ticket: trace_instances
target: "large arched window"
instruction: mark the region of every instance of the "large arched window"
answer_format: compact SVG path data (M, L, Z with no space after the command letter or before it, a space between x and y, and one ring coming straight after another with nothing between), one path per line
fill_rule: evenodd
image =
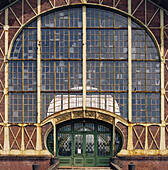
M41 119L61 110L77 107L82 107L83 101L83 75L86 74L86 107L93 107L107 110L115 113L127 119L128 115L128 56L128 27L128 17L118 13L110 9L98 7L86 6L86 20L83 16L82 6L70 7L65 8L61 8L46 14L41 17ZM37 104L37 25L36 20L22 29L15 41L11 52L9 64L9 122L36 122ZM160 122L160 62L159 53L153 40L146 30L146 29L139 25L134 21L132 21L132 106L132 118L133 122ZM86 32L86 69L84 73L82 68L83 64L83 31ZM82 27L84 22L86 23L86 28Z

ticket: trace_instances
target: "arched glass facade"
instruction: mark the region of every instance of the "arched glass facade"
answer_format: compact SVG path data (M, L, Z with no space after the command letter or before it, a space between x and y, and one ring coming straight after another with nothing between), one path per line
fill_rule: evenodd
M120 14L109 9L97 7L86 6L86 18L83 18L82 6L61 8L41 16L41 109L41 120L50 115L61 110L78 107L82 107L83 103L83 75L86 74L86 107L91 107L103 109L113 112L127 119L128 117L128 37L128 18ZM11 52L9 64L9 122L27 122L32 123L36 122L37 112L37 22L36 20L22 29L15 41ZM160 62L159 53L154 42L151 37L143 27L132 21L132 90L132 122L160 122ZM83 53L86 52L86 70L83 71ZM86 38L86 51L83 51L83 39ZM84 30L86 33L86 37L84 37ZM86 23L86 28L82 26Z

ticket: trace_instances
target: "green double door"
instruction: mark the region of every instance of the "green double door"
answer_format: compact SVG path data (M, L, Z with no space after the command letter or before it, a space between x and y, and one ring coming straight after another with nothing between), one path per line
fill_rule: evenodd
M73 153L74 166L95 166L96 164L96 153L95 142L96 144L95 136L94 134L84 133L82 134L74 134L74 155Z
M78 121L74 121L68 122L68 123L57 127L57 158L58 156L60 162L60 166L65 166L84 167L105 166L109 166L109 159L112 155L112 130L111 125L107 126L107 124L103 124L99 121L87 120L86 122Z

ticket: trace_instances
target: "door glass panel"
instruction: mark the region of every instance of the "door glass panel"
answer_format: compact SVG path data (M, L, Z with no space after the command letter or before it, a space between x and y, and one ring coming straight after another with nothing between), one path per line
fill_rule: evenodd
M63 156L71 156L71 135L69 134L64 134L58 133L58 149L59 147L58 151L58 155Z
M74 136L74 140L75 150L75 154L83 154L83 135L78 134Z
M86 135L86 154L94 154L94 135L90 134Z
M74 126L74 130L77 131L81 131L82 130L83 132L83 123L75 123Z
M85 126L86 129L94 130L94 124L92 123L86 123Z
M98 139L97 140L98 156L106 156L110 155L110 151L111 141L111 135L109 134L98 134L97 137Z
M74 126L74 130L77 131L93 131L94 129L94 124L92 123L75 123Z

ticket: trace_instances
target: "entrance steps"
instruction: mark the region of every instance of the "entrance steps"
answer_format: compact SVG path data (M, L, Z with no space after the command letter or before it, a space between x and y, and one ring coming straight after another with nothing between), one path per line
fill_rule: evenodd
M57 169L59 170L110 170L110 167L61 167L59 168Z

